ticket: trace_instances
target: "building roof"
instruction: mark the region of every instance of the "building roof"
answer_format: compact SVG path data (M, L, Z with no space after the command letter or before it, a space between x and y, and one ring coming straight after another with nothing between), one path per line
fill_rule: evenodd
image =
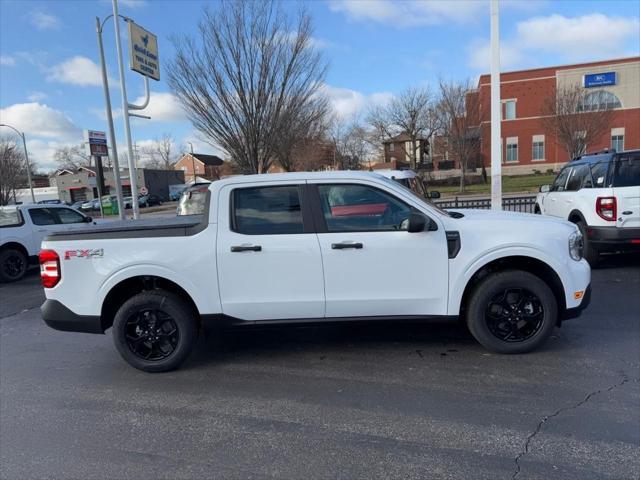
M222 159L215 155L210 155L195 153L189 154L199 160L206 165L211 166L219 166L224 163Z
M384 144L403 142L406 142L411 141L411 136L404 132L381 142ZM418 136L417 140L426 140L423 138Z

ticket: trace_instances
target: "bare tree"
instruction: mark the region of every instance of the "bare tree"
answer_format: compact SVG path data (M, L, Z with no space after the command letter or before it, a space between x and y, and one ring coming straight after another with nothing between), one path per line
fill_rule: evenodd
M153 140L152 144L142 148L141 153L146 167L151 168L169 170L173 169L176 159L176 151L173 136L169 133L165 133L158 137Z
M16 189L20 188L23 184L27 173L25 160L22 149L15 141L5 138L0 138L0 205L6 205L16 196Z
M330 130L330 137L333 144L335 156L334 167L345 170L358 170L364 167L370 166L370 160L372 155L372 151L369 134L365 127L354 118L349 123L343 119L334 118Z
M197 38L181 37L173 39L177 54L168 66L169 83L183 105L194 126L210 143L221 147L243 173L266 173L275 157L274 145L278 140L278 134L288 128L297 128L286 123L299 120L305 116L300 114L320 95L320 87L325 75L326 65L318 51L311 46L312 29L310 17L302 11L293 23L279 3L273 0L257 2L222 0L214 12L205 7Z
M74 171L83 166L90 166L90 156L86 154L82 145L71 146L67 145L67 146L58 147L54 152L53 158L57 164L59 169L66 169Z
M548 96L543 101L541 122L545 131L554 137L557 143L565 149L570 159L576 158L586 152L587 145L591 144L599 139L607 132L611 125L615 103L606 91L589 92L579 85L573 85L559 88L555 95Z
M386 106L379 106L369 110L368 121L378 136L384 136L388 139L403 132L408 136L410 145L408 150L403 147L410 160L411 168L415 169L420 158L421 140L430 141L433 135L440 127L440 117L437 113L435 98L427 88L408 88Z
M439 108L442 120L442 132L454 157L458 159L460 166L460 192L465 192L465 176L470 160L474 160L478 157L480 148L480 139L478 121L478 102L473 100L468 94L471 90L470 82L446 82L441 79L439 83L440 95L440 101Z

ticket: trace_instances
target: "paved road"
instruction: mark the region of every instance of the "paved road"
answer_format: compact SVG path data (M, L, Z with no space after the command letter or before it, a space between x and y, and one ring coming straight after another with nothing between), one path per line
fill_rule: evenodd
M489 355L463 329L449 325L362 326L258 330L202 340L196 355L183 370L167 374L147 375L125 365L115 353L110 337L54 332L41 322L37 308L43 297L34 275L18 285L0 285L0 478L5 479L51 478L55 479L364 478L528 479L619 479L640 477L640 257L621 257L593 274L593 304L583 317L565 324L539 353L519 356Z

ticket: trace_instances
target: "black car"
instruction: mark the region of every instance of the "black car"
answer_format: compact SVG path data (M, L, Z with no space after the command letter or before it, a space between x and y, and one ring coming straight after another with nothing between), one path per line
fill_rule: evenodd
M158 195L150 194L146 194L148 195L143 195L139 197L139 206L142 207L147 207L161 205L162 203L162 199Z

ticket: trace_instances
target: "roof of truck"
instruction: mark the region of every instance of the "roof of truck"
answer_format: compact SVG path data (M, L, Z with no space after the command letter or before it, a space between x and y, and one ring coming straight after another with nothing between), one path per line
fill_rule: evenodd
M230 177L212 182L212 188L229 184L246 183L263 182L286 181L316 180L361 179L378 179L386 177L378 173L366 171L324 171L320 172L296 172L274 173L247 175L241 175Z

